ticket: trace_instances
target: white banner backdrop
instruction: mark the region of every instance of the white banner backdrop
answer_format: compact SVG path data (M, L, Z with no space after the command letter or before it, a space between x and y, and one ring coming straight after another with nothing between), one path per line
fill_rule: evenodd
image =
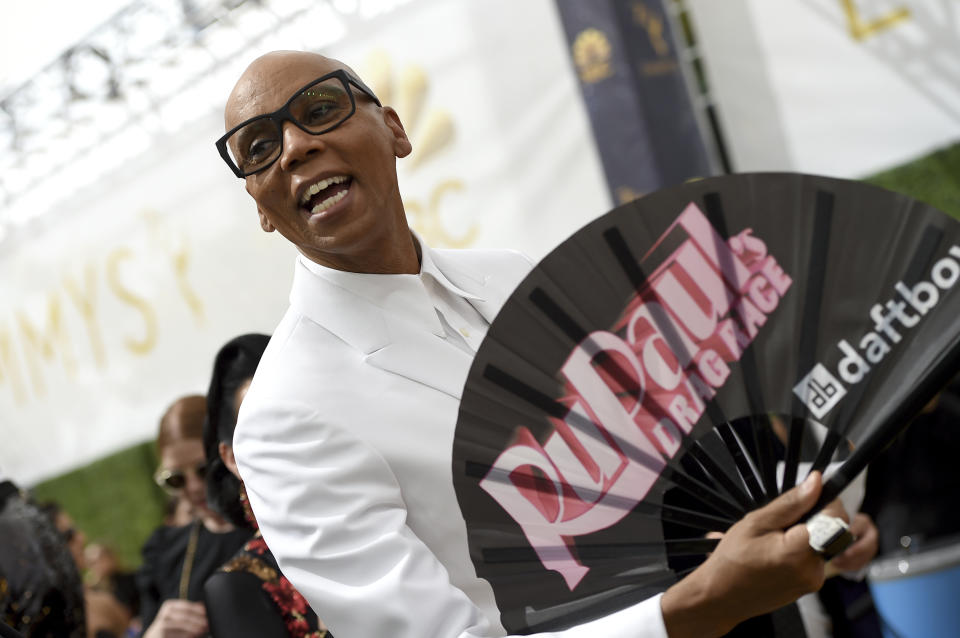
M960 17L955 0L776 0L687 0L693 16L698 43L703 50L708 79L736 171L787 170L843 177L862 177L897 165L960 139Z
M222 115L210 113L158 141L92 186L67 195L33 231L3 245L0 264L0 469L27 486L154 435L161 413L179 395L205 392L215 351L231 336L250 331L270 331L285 309L295 253L279 235L260 232L253 203L217 155L212 142L222 133ZM364 16L357 2L340 38L321 52L343 59L360 73L385 102L396 105L414 144L414 154L400 162L401 189L413 224L435 246L511 246L537 258L611 206L552 0L473 0L453 3L440 0L397 1L386 15ZM243 63L271 48L296 48L301 43L263 42ZM235 76L218 88L224 100Z

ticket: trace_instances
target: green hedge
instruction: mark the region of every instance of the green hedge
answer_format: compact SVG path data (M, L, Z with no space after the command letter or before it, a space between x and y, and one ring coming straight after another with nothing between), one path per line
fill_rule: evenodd
M954 217L960 219L960 144L955 144L914 161L893 169L868 177L865 181L912 197L925 202Z
M77 527L85 533L89 542L102 542L113 548L125 567L134 568L140 564L140 548L153 529L161 524L167 497L153 482L152 475L158 465L153 442L144 442L103 458L89 465L36 485L30 490L38 501L55 500L74 518Z

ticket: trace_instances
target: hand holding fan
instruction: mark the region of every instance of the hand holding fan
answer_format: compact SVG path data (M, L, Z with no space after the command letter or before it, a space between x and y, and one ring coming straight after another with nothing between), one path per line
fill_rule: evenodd
M955 372L960 357L960 224L917 201L860 183L791 174L753 174L708 179L659 192L620 207L583 228L546 257L521 284L496 319L478 353L464 389L454 445L453 475L478 574L491 581L508 631L567 625L630 604L668 587L701 562L714 545L704 534L722 530L796 483L802 461L817 470L831 469L816 511L835 497Z

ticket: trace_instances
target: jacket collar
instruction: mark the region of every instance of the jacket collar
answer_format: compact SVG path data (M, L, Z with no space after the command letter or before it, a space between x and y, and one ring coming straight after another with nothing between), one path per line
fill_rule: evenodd
M472 357L461 349L446 342L444 330L418 275L374 275L337 271L309 262L300 255L296 265L290 301L293 308L365 355L367 363L429 385L459 399ZM489 301L486 288L489 277L455 262L455 258L437 253L421 241L423 260L432 264L477 310L489 323L499 309L498 303Z

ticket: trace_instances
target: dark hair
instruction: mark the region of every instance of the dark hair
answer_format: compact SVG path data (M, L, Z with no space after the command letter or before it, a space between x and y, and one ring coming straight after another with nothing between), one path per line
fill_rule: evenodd
M58 520L61 514L65 514L66 512L58 501L48 500L43 502L35 504L38 510L45 515L53 527L64 541L68 543L74 538L76 531L74 527L64 530L60 530L60 526Z
M40 503L35 503L37 509L47 516L47 517L51 523L56 524L56 520L63 510L58 502L52 500L48 500Z
M261 334L247 334L232 339L221 348L215 358L211 380L207 395L206 418L203 428L203 438L207 461L207 498L210 506L237 526L250 526L245 519L239 497L240 491L240 482L223 463L219 453L219 443L224 442L231 446L237 419L236 395L238 390L254 376L257 366L269 340L269 336Z

